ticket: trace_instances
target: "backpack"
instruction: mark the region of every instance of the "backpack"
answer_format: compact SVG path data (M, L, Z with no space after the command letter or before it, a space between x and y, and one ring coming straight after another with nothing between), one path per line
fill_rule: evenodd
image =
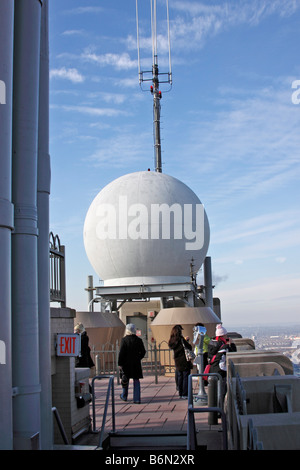
M210 371L211 366L215 360L215 359L217 355L222 349L226 343L223 342L217 353L209 360L209 364L207 364L203 372L204 373L208 374ZM226 370L226 358L225 354L223 354L219 363L219 366L221 370ZM209 380L208 379L208 376L204 376L201 378L205 381Z

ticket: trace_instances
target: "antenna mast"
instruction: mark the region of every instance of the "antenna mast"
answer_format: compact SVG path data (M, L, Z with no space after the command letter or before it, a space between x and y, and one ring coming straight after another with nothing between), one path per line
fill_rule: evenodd
M159 73L157 50L157 25L156 4L156 0L150 0L151 10L151 22L152 44L152 71L141 71L140 66L139 28L138 11L138 0L136 0L137 39L138 57L139 82L141 84L146 81L152 81L152 85L150 87L150 91L153 96L153 121L154 141L155 163L155 171L162 173L161 150L160 117L160 101L162 97L162 94L159 88L160 83L168 83L171 87L172 83L171 61L170 42L169 11L168 0L166 0L167 16L168 39L169 59L169 71L164 73ZM164 80L159 80L159 76L163 75L166 76ZM146 78L151 74L152 78Z

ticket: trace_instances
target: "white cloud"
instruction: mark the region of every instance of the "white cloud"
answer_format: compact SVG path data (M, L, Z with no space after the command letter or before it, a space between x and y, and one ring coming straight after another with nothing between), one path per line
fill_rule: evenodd
M71 36L78 35L80 36L85 34L84 30L67 30L63 32L62 35L67 36Z
M149 137L147 133L143 134L140 134L133 139L129 128L124 128L119 132L115 132L112 138L102 139L98 148L87 158L87 162L96 167L109 167L128 168L130 164L141 164L144 158L147 162L149 160L145 156L145 141Z
M185 50L203 46L208 37L224 32L233 27L241 25L246 25L253 27L272 15L277 15L281 17L285 17L294 14L300 5L298 0L245 0L242 2L224 2L220 5L206 5L201 2L184 1L184 2L176 0L171 3L170 8L180 13L171 22L171 33L172 43L176 43L176 47Z
M259 266L272 266L274 261L278 264L282 265L289 262L289 270L292 272L297 264L297 259L300 247L300 233L299 220L300 214L299 210L289 209L271 213L263 213L256 217L242 218L236 217L234 222L229 221L224 225L214 227L211 234L211 249L214 253L214 264L217 265L219 270L226 269L230 266L243 264L245 267L243 275L244 279L253 277L257 279L260 277L261 273L260 269L252 271L253 263Z
M269 89L245 90L235 90L231 93L227 88L227 95L223 97L223 90L215 96L215 110L212 120L208 115L203 116L191 115L188 134L184 143L184 152L192 157L184 165L191 165L190 174L208 181L213 177L214 185L208 184L205 189L206 197L206 203L216 204L229 207L237 201L253 201L257 197L263 197L273 192L275 188L280 192L298 181L300 176L300 163L299 158L300 136L299 130L300 122L299 109L290 103L290 88L285 81L275 84L269 80ZM196 156L203 156L199 166ZM182 126L179 120L178 126Z
M286 257L277 257L275 261L281 264L286 262Z
M113 93L98 91L92 91L87 93L87 98L90 100L102 100L107 103L112 103L118 105L123 104L125 101L127 97L125 94L117 93Z
M67 10L64 11L64 14L72 14L76 15L87 14L91 13L94 14L102 13L103 12L103 8L101 7L88 6L84 7L79 7Z
M68 68L62 67L62 68L50 70L50 78L60 78L64 79L69 80L74 83L82 83L85 79L83 75L79 73L77 69L75 68Z
M98 55L95 53L90 51L86 51L81 54L81 59L91 62L95 63L102 66L112 66L118 69L124 69L129 70L127 69L137 68L137 61L131 59L128 53L114 54L116 53L109 53Z
M102 97L104 101L108 103L121 104L126 100L127 96L123 94L109 93L103 93Z
M54 105L54 104L50 106L53 109L59 109L70 112L75 112L92 116L107 116L109 117L121 115L125 115L127 113L124 111L112 108L101 108L89 106L73 105Z
M264 234L271 234L273 236L284 231L286 234L288 230L293 230L299 219L300 215L300 211L287 209L283 211L277 211L272 213L262 214L256 217L252 217L244 220L239 219L228 227L215 231L214 242L215 244L220 243L230 243L235 242L238 240L255 238Z
M118 86L124 88L122 87L131 88L135 88L136 90L137 84L137 76L129 78L124 78L116 79L114 83Z

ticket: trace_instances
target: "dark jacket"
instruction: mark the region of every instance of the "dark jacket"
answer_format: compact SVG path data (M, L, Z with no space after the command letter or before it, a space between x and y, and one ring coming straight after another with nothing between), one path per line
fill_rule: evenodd
M219 373L222 377L226 377L226 371L221 369L220 369L219 365L223 355L226 355L227 352L236 352L236 347L234 343L228 344L222 340L212 339L208 345L208 359L211 364L210 373ZM213 359L214 355L216 357Z
M94 363L91 357L89 343L89 339L87 334L85 330L81 335L81 354L80 356L76 358L76 367L80 367L84 368L85 367L90 368L94 366Z
M192 350L192 346L182 337L179 341L175 343L170 343L169 341L169 347L173 350L174 354L174 359L175 365L178 371L183 372L181 371L189 370L193 368L191 361L187 361L186 358L184 348L182 342L182 340L186 348Z
M146 352L142 339L133 334L134 335L127 335L122 338L118 361L118 365L122 367L124 373L128 379L131 378L136 379L143 378L141 362L142 358L145 356Z

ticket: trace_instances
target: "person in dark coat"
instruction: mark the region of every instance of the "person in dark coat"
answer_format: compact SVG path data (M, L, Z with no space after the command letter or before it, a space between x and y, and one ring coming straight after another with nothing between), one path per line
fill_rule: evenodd
M79 334L81 339L81 350L80 354L81 355L76 358L75 367L82 368L91 368L95 365L93 361L90 353L89 340L87 333L82 323L78 323L74 328L74 333Z
M127 324L125 335L122 339L120 349L118 360L118 364L120 368L120 372L122 373L122 385L123 389L120 397L123 401L127 401L128 396L129 380L133 378L133 397L134 403L141 403L140 383L139 379L143 378L141 359L145 356L146 352L142 339L136 335L136 329L134 324Z
M188 399L188 377L193 366L192 361L187 361L185 355L184 346L188 349L192 350L192 345L183 338L182 333L183 329L181 325L176 325L172 328L168 346L173 350L174 354L174 360L176 369L177 385L180 398L184 399Z

